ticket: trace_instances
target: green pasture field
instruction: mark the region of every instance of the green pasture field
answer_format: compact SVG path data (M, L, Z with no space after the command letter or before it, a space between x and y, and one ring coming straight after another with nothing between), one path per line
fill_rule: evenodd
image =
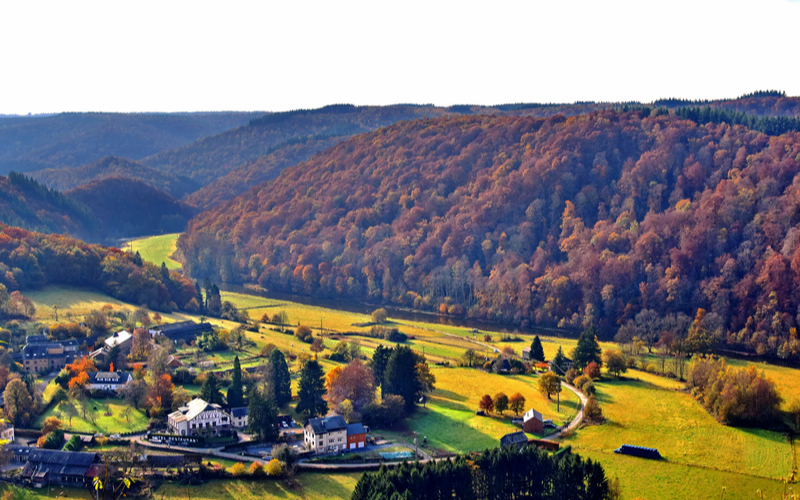
M792 471L792 448L784 435L766 430L737 428L721 425L697 403L688 393L636 380L605 380L596 383L597 397L607 421L604 425L583 427L571 438L564 440L579 453L589 451L608 454L623 444L657 448L666 462L769 479L787 479ZM642 460L641 466L646 468L658 462Z
M168 234L143 238L130 241L124 246L126 250L138 251L143 259L159 265L164 262L167 268L171 270L180 270L182 266L180 262L176 261L172 257L176 250L177 239L180 233Z
M404 421L401 428L387 430L381 429L374 432L390 437L400 438L412 443L416 431L420 441L425 437L430 448L447 452L461 452L478 451L499 446L499 440L505 434L522 430L510 422L515 413L507 410L503 416L496 413L489 416L478 416L479 400L485 393L493 396L500 391L509 396L519 391L526 399L526 409L534 408L541 412L546 419L551 419L558 425L569 421L576 415L579 404L578 398L572 392L564 390L561 394L560 412L555 397L550 401L538 392L538 377L530 375L499 375L468 368L446 368L436 366L431 370L436 378L436 388L430 396L425 408L418 408L415 413Z
M124 416L124 411L127 406L121 399L97 399L89 398L85 420L79 408L77 416L73 417L71 422L57 411L57 407L51 407L37 418L31 425L35 428L40 428L47 417L55 416L62 420L62 428L67 432L71 431L85 433L102 433L107 435L137 431L143 431L147 428L148 420L143 411L131 408L129 420ZM105 412L110 412L112 416L104 416ZM95 417L95 423L92 423L91 415Z

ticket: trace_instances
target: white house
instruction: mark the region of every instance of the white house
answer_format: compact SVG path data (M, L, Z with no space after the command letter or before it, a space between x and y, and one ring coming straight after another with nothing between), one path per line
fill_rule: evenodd
M126 330L122 330L115 333L104 341L104 348L106 352L110 351L113 347L117 346L126 354L130 352L132 341L132 334Z
M249 407L238 407L236 408L231 408L231 421L233 426L237 428L242 428L247 427L248 423Z
M348 426L343 417L336 415L327 417L309 419L304 429L304 440L310 449L320 453L329 453L347 449L348 445L347 432Z
M229 414L222 410L220 406L216 404L211 404L199 398L191 401L176 411L168 415L168 424L171 432L175 434L184 436L201 434L204 435L217 435L220 431L230 429L231 425L231 419Z
M91 389L110 391L118 391L126 384L132 380L132 375L127 372L122 372L117 371L113 372L88 372L89 381L86 388Z

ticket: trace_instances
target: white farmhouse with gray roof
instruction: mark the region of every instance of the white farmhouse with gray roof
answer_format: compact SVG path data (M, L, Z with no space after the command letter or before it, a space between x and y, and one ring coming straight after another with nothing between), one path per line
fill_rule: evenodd
M178 435L188 436L189 435L217 435L220 431L230 429L231 423L231 419L229 414L221 409L220 405L216 404L211 404L199 398L191 401L174 412L168 415L168 424L171 432Z

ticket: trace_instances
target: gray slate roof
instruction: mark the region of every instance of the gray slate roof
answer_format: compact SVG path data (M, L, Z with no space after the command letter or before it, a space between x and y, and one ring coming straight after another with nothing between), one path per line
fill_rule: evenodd
M245 417L249 415L249 408L247 407L239 407L235 408L232 408L231 411L233 417L237 418L241 418Z
M360 423L354 423L352 424L348 424L347 427L347 436L361 434L366 434L366 430L362 424Z
M527 435L521 431L517 431L519 432L510 433L503 436L500 441L502 447L506 447L512 445L526 444L528 441Z
M314 434L322 434L339 430L346 429L347 425L343 417L337 415L327 417L315 418L308 419L307 426L311 426Z

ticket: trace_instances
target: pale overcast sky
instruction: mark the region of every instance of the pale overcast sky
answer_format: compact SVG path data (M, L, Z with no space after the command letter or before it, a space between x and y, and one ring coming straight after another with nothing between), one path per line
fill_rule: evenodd
M474 103L608 101L651 101L660 97L705 98L734 97L757 89L777 89L800 96L800 0L739 0L606 1L602 0L498 1L257 1L19 1L0 3L0 113L39 113L63 111L138 111L281 110L316 107L332 103L377 104L406 103Z

